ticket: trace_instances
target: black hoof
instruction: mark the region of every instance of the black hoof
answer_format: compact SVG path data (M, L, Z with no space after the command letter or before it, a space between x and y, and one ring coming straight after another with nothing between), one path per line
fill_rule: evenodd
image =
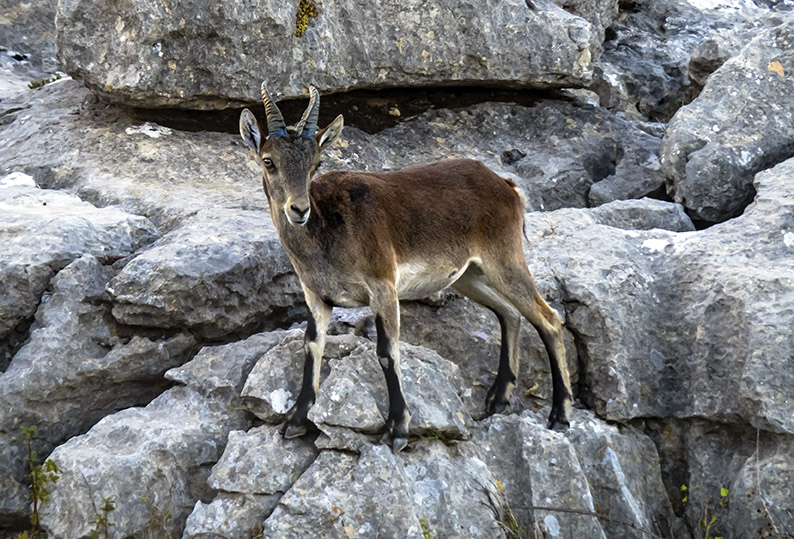
M394 421L390 420L385 424L380 443L391 445L393 453L398 453L406 448L408 443L408 435L407 428L401 428L395 425Z
M548 419L547 426L548 429L561 432L567 430L570 426L569 413L570 405L570 401L566 401L563 405L553 405Z
M563 432L567 430L570 426L570 422L566 420L567 421L563 421L556 419L550 418L547 424L547 428L559 432Z
M509 400L505 399L500 400L496 400L494 396L489 394L486 398L485 405L485 418L497 413L501 414L510 406Z

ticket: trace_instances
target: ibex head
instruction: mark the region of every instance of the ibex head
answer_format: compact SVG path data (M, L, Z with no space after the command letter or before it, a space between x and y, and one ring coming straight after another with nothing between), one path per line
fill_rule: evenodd
M343 116L339 116L323 129L318 131L317 124L319 112L319 94L314 86L309 86L310 102L300 121L293 127L288 127L263 81L261 88L268 130L265 138L261 136L262 131L254 115L247 108L242 111L239 127L242 138L255 154L263 170L263 187L272 209L282 207L289 222L302 227L308 222L311 210L309 195L309 187L311 179L319 165L321 151L332 144L340 136L343 125Z

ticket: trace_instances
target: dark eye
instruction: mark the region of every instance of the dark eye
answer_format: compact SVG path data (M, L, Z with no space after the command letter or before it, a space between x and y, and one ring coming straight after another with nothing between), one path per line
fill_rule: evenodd
M273 161L269 158L264 158L263 161L264 166L269 169L275 168L274 167Z

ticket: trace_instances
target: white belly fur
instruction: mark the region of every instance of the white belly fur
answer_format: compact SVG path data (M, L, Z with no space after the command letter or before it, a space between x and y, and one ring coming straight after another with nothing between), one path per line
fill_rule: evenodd
M396 286L399 299L413 300L421 299L446 288L459 279L472 262L480 263L480 258L469 258L462 267L458 267L447 265L435 265L423 262L409 262L397 264L397 281Z

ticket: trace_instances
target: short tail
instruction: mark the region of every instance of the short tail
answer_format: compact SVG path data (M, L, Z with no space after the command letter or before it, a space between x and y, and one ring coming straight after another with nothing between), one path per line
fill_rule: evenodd
M522 232L525 240L528 242L528 237L526 231L526 225L524 217L524 214L527 210L528 201L524 192L512 179L507 178L503 178L517 194L519 198L521 206L521 212Z

